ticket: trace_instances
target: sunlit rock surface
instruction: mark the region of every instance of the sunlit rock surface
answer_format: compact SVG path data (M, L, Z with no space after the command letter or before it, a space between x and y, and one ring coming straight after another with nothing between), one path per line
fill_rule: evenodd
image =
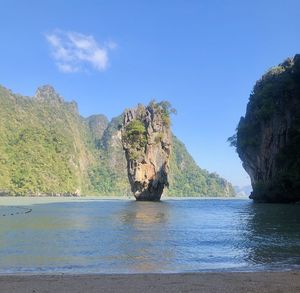
M122 141L127 161L127 166L128 176L132 192L137 200L152 201L159 201L164 189L168 184L169 162L172 138L170 128L170 122L169 113L159 104L153 103L146 107L141 105L133 109L125 110L122 128Z

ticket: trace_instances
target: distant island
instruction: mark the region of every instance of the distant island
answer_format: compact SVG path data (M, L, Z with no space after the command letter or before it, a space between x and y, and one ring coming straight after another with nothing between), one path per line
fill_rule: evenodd
M289 58L282 63L270 69L255 85L250 97L245 117L241 117L236 134L228 139L234 147L235 146L244 167L250 176L253 189L250 197L257 202L279 202L283 203L296 202L300 202L300 55L296 55L292 58Z
M1 86L0 89L0 195L29 196L77 196L81 195L108 196L131 196L132 194L127 172L127 164L122 143L122 124L124 113L110 121L103 115L94 115L87 118L80 116L76 102L67 102L56 92L52 86L47 85L38 88L34 97L21 96ZM171 133L172 145L170 152L168 176L169 189L165 189L165 194L171 196L214 196L227 197L235 195L235 191L230 183L215 173L211 173L198 167L182 142Z
M237 196L240 197L249 197L252 191L252 187L251 185L247 185L245 186L234 186L235 191Z

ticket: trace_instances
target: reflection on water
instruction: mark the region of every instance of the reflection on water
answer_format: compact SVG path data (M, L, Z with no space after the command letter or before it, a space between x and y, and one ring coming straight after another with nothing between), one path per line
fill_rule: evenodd
M119 237L117 242L118 246L116 249L118 254L118 258L124 263L129 271L140 272L162 271L168 266L168 260L171 256L171 251L169 246L164 247L163 244L166 240L165 233L165 225L168 220L168 212L167 203L163 202L154 203L152 202L131 202L122 209L116 215L124 232L123 237ZM165 254L169 257L164 257Z
M245 243L245 249L248 248L247 260L254 264L260 264L262 265L272 263L274 268L277 267L279 269L296 267L300 265L300 206L298 205L257 204L257 205L253 204L247 213L248 215L247 225L245 231L247 238L247 243Z
M0 216L0 272L54 272L87 273L158 272L181 272L211 270L234 270L289 269L300 268L300 205L257 205L245 200L169 200L157 203L128 201L92 201L51 202L26 206L33 211L27 214L16 214L10 217L10 210L16 210L20 207L0 206L0 215L5 209L9 216Z
M131 202L127 209L122 211L119 216L121 222L125 224L134 225L137 227L141 225L146 225L161 224L167 222L167 217L168 209L164 207L168 204L165 202Z

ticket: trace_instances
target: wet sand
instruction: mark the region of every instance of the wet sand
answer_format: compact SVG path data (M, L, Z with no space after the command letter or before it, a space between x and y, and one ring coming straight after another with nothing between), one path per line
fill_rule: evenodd
M166 293L171 292L220 292L224 293L229 292L286 292L300 292L300 272L293 271L289 272L264 272L242 273L201 273L179 274L146 274L118 275L114 274L110 275L17 275L0 276L0 292L20 293L18 292L27 293L59 292L68 293L85 292L89 293L100 292L112 292L116 293L121 292L153 292L157 293L162 292Z

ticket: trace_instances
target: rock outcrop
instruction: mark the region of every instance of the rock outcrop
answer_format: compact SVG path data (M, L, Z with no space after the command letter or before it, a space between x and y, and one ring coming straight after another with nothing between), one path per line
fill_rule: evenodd
M137 200L150 201L159 201L163 192L165 186L168 186L169 161L171 148L171 140L172 136L170 131L169 104L164 102L158 103L153 103L146 107L141 104L136 108L125 111L122 129L122 142L126 157L128 176L132 192Z
M87 122L92 135L95 140L96 144L99 144L102 138L104 133L108 126L109 122L109 121L105 115L98 114L100 115L94 115L90 116L87 118L86 119Z
M61 103L65 102L63 100L63 99L55 90L51 85L46 85L39 87L37 90L34 98L37 100L42 101L55 101Z
M236 145L238 153L243 163L243 166L250 176L253 189L250 197L256 201L261 202L295 202L300 201L300 54L269 70L256 84L249 100L245 117L241 117L237 130L236 137L231 138L232 143Z

